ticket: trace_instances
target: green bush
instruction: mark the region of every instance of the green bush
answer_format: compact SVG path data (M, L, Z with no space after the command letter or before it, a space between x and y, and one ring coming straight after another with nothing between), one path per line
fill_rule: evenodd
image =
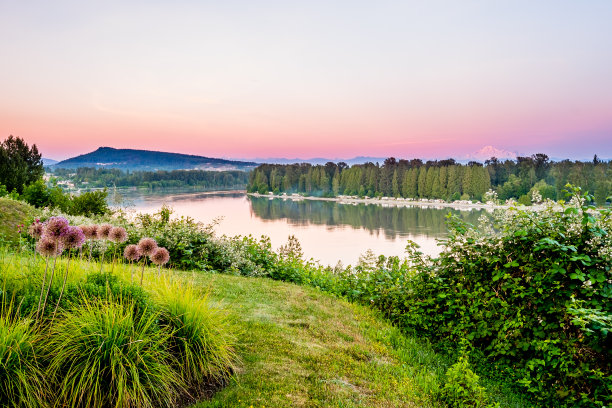
M485 388L480 385L479 380L479 376L472 371L467 356L462 355L455 364L450 367L446 372L446 380L441 392L441 400L445 402L450 408L482 408L487 406L487 397L485 392Z
M556 206L551 204L543 211L511 210L500 213L493 224L485 223L477 229L451 219L452 234L446 244L446 250L431 264L419 264L420 273L408 284L395 304L401 308L399 319L404 326L424 332L451 348L459 341L466 339L488 359L482 363L483 370L495 365L541 403L559 406L602 406L610 403L610 391L612 387L610 345L601 317L610 316L612 309L609 299L612 295L611 219L609 210L596 211L584 205L584 198L575 195L570 205ZM571 308L576 302L586 311L598 311L600 319L592 318L581 325L576 311Z
M35 182L24 188L23 193L23 199L28 203L36 207L43 207L48 205L50 201L50 193L42 179L40 179Z
M109 213L109 208L106 200L108 193L106 189L100 191L83 192L82 194L72 196L70 209L68 212L73 215L82 215L86 216L99 215L103 215Z

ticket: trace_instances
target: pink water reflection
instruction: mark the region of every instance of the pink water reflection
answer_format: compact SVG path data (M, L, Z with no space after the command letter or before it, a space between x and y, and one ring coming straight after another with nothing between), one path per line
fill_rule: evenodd
M339 260L345 265L356 263L360 255L371 249L376 254L403 256L408 239L417 242L424 253L432 255L439 253L440 249L436 244L435 238L427 235L400 231L392 237L381 229L355 228L351 226L315 224L306 220L293 221L287 218L263 219L254 212L248 196L235 193L201 193L154 196L145 195L134 197L134 210L141 212L152 213L158 211L164 203L174 208L174 216L188 216L204 223L210 223L221 216L221 220L215 230L218 235L252 235L258 237L262 235L268 235L275 249L286 243L289 235L295 235L301 243L305 256L319 261L324 264L335 265Z

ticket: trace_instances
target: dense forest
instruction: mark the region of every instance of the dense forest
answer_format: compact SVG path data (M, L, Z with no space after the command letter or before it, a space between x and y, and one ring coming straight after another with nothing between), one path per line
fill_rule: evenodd
M516 161L512 160L501 161L493 157L484 163L472 162L461 164L452 159L423 162L419 159L408 160L391 158L386 159L382 165L371 163L349 166L342 162L315 166L308 164L277 165L263 164L250 173L248 192L302 193L306 195L332 197L340 195L350 195L374 197L394 197L440 199L451 201L462 199L481 200L487 191L494 190L500 200L515 199L528 205L531 201L532 193L537 190L543 198L558 199L564 198L563 191L566 184L570 183L592 193L599 204L604 204L612 191L612 163L599 160L596 155L591 162L569 161L551 162L547 155L539 153L528 157L518 157Z
M141 171L125 172L119 169L91 168L84 168L74 169L55 169L54 175L59 178L72 181L78 187L89 187L93 188L108 187L145 187L149 188L166 187L181 187L224 188L244 188L248 181L248 173L236 170L230 171L179 170L165 171Z

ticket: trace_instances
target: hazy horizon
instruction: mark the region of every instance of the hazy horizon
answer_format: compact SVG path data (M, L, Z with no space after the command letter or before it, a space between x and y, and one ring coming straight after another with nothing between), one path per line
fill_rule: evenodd
M213 157L244 159L279 157L293 158L412 157L432 158L463 157L487 145L525 155L542 152L552 157L587 160L595 155L612 158L612 27L612 2L600 0L579 3L570 1L427 2L355 1L293 3L276 1L180 2L79 2L75 0L39 2L0 1L0 33L6 40L0 44L4 62L0 70L0 140L14 134L37 146L45 157L59 160L94 151L99 146L167 151Z

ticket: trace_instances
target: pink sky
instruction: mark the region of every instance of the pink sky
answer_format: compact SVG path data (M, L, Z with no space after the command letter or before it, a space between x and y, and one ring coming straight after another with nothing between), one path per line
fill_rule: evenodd
M299 6L267 0L257 5L236 0L217 4L195 2L168 3L66 2L5 2L0 5L0 35L11 40L0 43L0 94L0 139L12 134L37 144L45 157L63 159L101 147L138 148L233 158L278 157L314 157L347 158L359 155L409 157L459 157L488 145L525 154L544 152L554 157L591 158L593 154L612 159L612 18L612 3L604 0L581 3L566 1L513 1L488 3L426 2L309 2Z

